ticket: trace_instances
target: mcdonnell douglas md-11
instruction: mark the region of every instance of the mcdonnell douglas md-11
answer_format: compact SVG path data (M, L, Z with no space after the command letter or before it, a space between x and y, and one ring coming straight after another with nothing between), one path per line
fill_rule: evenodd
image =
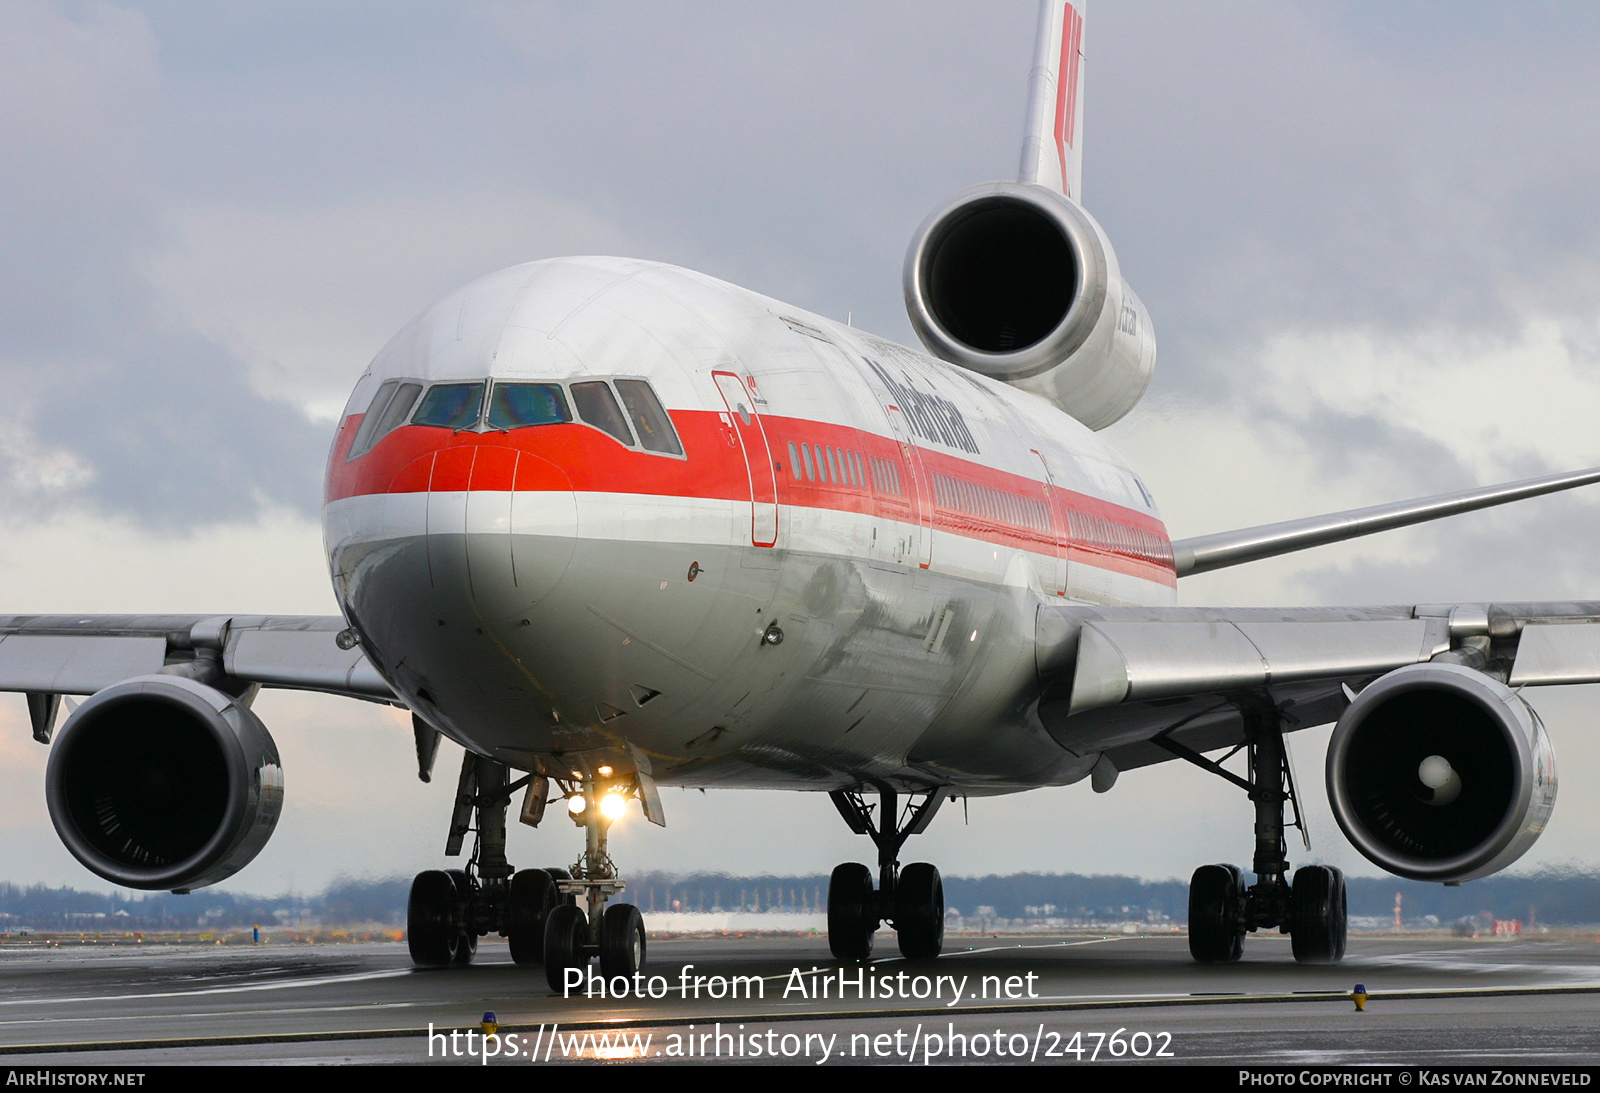
M1325 766L1331 805L1345 836L1371 862L1399 876L1455 884L1513 863L1544 829L1557 793L1551 745L1523 687L1600 680L1600 603L1486 603L1236 610L1177 606L1180 578L1600 480L1595 470L1173 541L1143 480L1098 434L1140 402L1157 359L1151 320L1082 199L1083 3L1043 0L1018 180L977 185L934 209L911 240L902 277L918 351L695 272L611 256L536 261L489 274L434 304L392 338L356 383L335 434L325 476L324 539L340 616L14 616L0 619L0 689L26 693L35 738L52 746L45 786L54 828L87 869L121 886L187 892L244 868L271 836L286 790L277 750L251 703L262 686L313 690L402 706L412 714L420 776L429 778L441 736L465 747L446 850L466 867L417 874L407 908L410 953L419 965L467 964L484 934L504 934L517 963L543 964L552 987L596 957L605 976L632 975L645 960L645 924L607 850L608 827L633 801L662 825L661 786L791 789L829 793L844 823L875 845L876 865L839 864L827 892L829 946L840 961L868 959L879 925L891 924L906 958L938 957L946 919L939 869L900 856L948 800L1088 781L1103 793L1128 769L1182 759L1240 786L1256 811L1251 866L1201 865L1190 882L1190 949L1199 962L1237 961L1248 931L1282 929L1300 962L1338 962L1346 946L1345 884L1336 868L1288 863L1286 833L1299 815L1283 734L1335 722ZM585 842L572 869L513 868L505 853L509 809L525 824L573 821ZM1219 749L1247 752L1248 777L1219 765ZM88 696L54 731L63 695Z

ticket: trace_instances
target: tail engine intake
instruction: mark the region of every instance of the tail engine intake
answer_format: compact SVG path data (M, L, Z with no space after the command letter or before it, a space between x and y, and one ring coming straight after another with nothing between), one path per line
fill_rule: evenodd
M53 824L68 849L90 870L119 885L145 890L186 889L215 883L235 873L258 854L274 830L283 800L283 777L276 746L261 721L247 707L212 687L176 675L135 677L96 693L77 709L63 727L52 750L46 776L47 801Z
M914 237L904 264L904 290L911 323L927 349L942 359L1043 396L1095 430L1114 423L1138 402L1149 382L1155 363L1155 342L1146 310L1120 275L1115 255L1102 229L1078 203L1043 186L1000 181L967 190L928 217Z
M1344 712L1331 738L1327 762L1328 791L1335 817L1352 844L1373 863L1395 874L1415 880L1457 882L1492 874L1517 860L1542 833L1554 806L1557 784L1552 748L1538 716L1517 694L1492 678L1458 664L1430 663L1397 668L1365 689Z

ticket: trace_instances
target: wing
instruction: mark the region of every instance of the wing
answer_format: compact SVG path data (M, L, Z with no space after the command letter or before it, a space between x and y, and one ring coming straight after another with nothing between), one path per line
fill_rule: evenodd
M1173 541L1175 573L1182 577L1289 553L1600 482L1600 469L1588 469L1446 494L1311 517Z
M1038 619L1039 672L1044 685L1039 712L1045 727L1060 744L1078 754L1101 753L1120 771L1245 742L1245 711L1265 700L1277 707L1286 732L1335 722L1357 693L1396 668L1428 662L1463 664L1513 687L1600 682L1600 601L1281 609L1040 607Z
M372 701L395 703L394 693L366 657L342 618L335 616L35 615L0 617L0 691L25 692L42 700L29 703L35 718L35 733L48 739L57 695L89 695L129 678L160 673L184 675L205 682L319 691Z

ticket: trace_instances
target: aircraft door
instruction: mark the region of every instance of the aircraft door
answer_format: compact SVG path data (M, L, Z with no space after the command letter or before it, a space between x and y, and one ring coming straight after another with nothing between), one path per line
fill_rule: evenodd
M778 510L774 463L760 417L755 408L755 404L743 380L733 373L718 371L711 374L728 409L735 433L739 439L747 470L752 508L751 541L755 546L772 547L776 543L778 531Z
M918 543L914 554L921 568L926 569L931 567L933 538L932 530L933 498L932 484L922 464L919 449L905 423L898 407L886 406L886 412L904 454L911 481L915 514L915 536Z
M1030 449L1037 459L1043 475L1043 499L1048 511L1053 543L1052 548L1041 553L1054 553L1055 561L1052 573L1044 581L1046 593L1062 597L1066 593L1068 560L1066 545L1069 535L1064 511L1058 510L1056 492L1047 459L1036 449Z

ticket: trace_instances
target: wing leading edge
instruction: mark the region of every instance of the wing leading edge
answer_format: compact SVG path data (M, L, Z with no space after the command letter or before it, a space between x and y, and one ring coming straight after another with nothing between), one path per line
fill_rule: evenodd
M1537 496L1600 482L1600 467L1447 494L1177 540L1172 543L1178 577L1197 574Z
M1080 755L1102 753L1121 771L1175 758L1156 737L1202 752L1245 742L1245 709L1267 700L1280 710L1286 732L1336 721L1355 694L1390 670L1426 662L1466 664L1516 687L1600 682L1600 610L1600 602L1414 605L1331 608L1095 608L1040 606L1037 639L1042 691L1039 713L1046 728L1059 744Z
M42 695L87 695L135 676L164 673L194 676L201 673L247 685L319 691L372 701L395 702L392 690L347 633L347 624L339 616L63 615L0 616L0 690Z

